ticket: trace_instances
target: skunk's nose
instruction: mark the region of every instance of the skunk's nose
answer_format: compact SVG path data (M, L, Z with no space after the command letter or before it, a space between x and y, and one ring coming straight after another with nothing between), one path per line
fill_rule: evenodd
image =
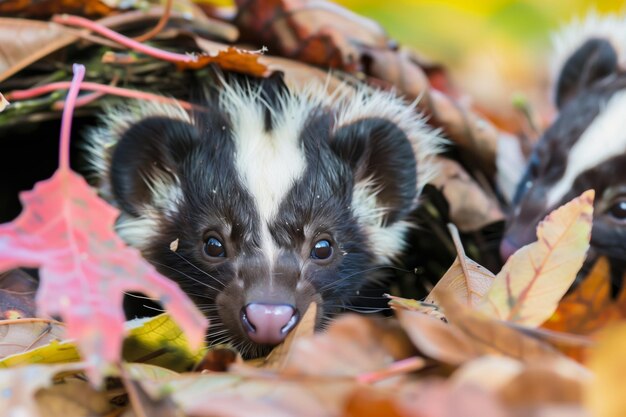
M285 304L271 304L251 303L243 308L241 314L241 320L249 338L255 343L269 345L275 345L283 341L288 333L295 327L299 319L297 311L293 306Z

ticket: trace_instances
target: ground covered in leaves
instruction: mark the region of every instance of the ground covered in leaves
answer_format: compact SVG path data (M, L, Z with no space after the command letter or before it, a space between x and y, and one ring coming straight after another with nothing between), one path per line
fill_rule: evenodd
M620 390L626 364L623 353L626 349L626 294L612 294L608 262L601 257L577 286L571 288L590 246L594 193L590 190L548 215L537 229L537 241L520 250L501 266L484 240L503 219L503 203L516 182L496 169L498 148L525 140L500 130L459 100L459 93L446 77L446 69L394 44L377 24L330 3L301 0L238 1L234 10L188 1L147 2L127 10L115 2L50 0L36 3L11 1L1 3L0 38L0 71L0 90L10 103L0 115L1 133L23 135L36 124L62 121L60 152L52 154L54 169L37 179L49 177L21 196L22 212L14 221L0 225L0 269L9 271L0 276L0 415L15 416L413 416L418 417L469 416L626 416L626 401ZM84 179L73 171L70 155L71 124L93 116L106 104L120 99L178 100L184 106L194 106L184 90L190 73L201 78L209 65L258 77L282 70L289 85L297 86L314 77L326 81L330 90L339 83L366 82L381 88L394 88L411 101L419 97L418 109L451 140L450 151L440 157L443 173L426 193L435 197L425 206L430 223L424 232L438 237L431 245L445 253L404 276L402 290L428 276L436 283L422 300L411 299L411 290L387 295L392 317L344 314L323 333L314 334L315 305L310 306L299 326L267 357L245 363L233 349L201 345L207 323L181 291L118 239L112 229L117 212L98 198ZM138 291L161 301L168 314L125 323L121 306L124 293ZM40 282L33 280L26 269L39 268ZM10 219L13 208L7 204L1 215ZM168 97L153 94L154 85Z

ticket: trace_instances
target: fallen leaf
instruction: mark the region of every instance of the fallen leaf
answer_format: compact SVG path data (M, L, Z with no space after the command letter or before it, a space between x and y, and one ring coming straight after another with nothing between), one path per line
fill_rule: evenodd
M34 190L21 193L20 198L24 209L18 218L12 222L0 225L0 271L20 266L39 267L40 283L37 295L38 314L52 316L59 315L67 325L67 337L76 340L87 365L87 372L94 383L99 383L106 365L119 361L124 331L123 296L125 292L141 292L161 302L184 329L190 345L197 348L201 345L207 325L206 319L176 284L161 275L143 259L137 250L126 246L114 231L113 226L119 213L96 195L83 178L69 169L69 134L72 108L85 67L75 66L75 75L63 116L60 167L50 179L36 184Z
M61 341L65 339L65 326L61 323L52 320L31 318L32 319L0 320L0 359L17 354L22 354L30 350L35 349L48 344L54 341Z
M156 384L139 381L151 395L162 396L167 392L182 411L187 415L230 417L247 417L251 416L266 417L330 417L340 415L346 396L357 386L355 381L343 378L317 378L283 379L271 376L246 377L233 374L214 373L212 374L188 374L166 383Z
M456 327L445 323L434 317L418 312L397 310L396 314L400 323L413 343L420 351L424 355L448 364L459 365L465 362L481 355L484 351L476 346L473 340Z
M529 326L538 326L550 317L557 308L558 303L574 281L578 272L582 265L589 247L593 210L594 191L590 190L550 213L537 227L538 241L523 247L510 257L496 278L491 288L477 309L495 318L511 321Z
M478 306L493 284L495 276L489 271L465 255L464 249L457 229L453 224L449 224L448 227L452 236L457 253L454 263L437 283L425 300L426 303L439 305L439 293L444 290L453 294L462 302L472 307Z
M479 312L472 310L459 302L452 295L444 295L440 297L441 305L450 324L456 327L472 340L473 347L483 354L502 355L527 363L549 360L554 361L563 361L567 363L576 363L560 353L551 346L535 338L528 336L517 330L508 326L505 322L498 321Z
M389 299L389 306L394 310L399 310L418 311L424 314L432 316L442 321L446 321L445 317L443 313L440 309L438 305L422 301L412 299L408 299L396 296L386 295Z
M596 262L590 272L574 290L563 298L555 312L542 326L547 329L578 334L590 334L600 329L609 323L624 318L611 294L611 277L610 266L606 257L600 257Z
M504 215L499 207L499 202L482 187L470 176L460 163L451 159L441 157L436 160L440 170L438 175L430 182L443 193L450 207L449 212L450 221L463 232L469 232L478 231L489 224L504 220Z
M626 415L626 395L624 395L624 375L626 375L626 336L626 324L621 323L606 328L602 331L598 340L598 346L592 351L588 364L589 368L595 375L593 380L587 385L585 393L585 405L594 417L622 417Z
M176 62L177 69L191 69L195 70L203 68L210 64L214 63L224 70L237 72L259 77L268 75L268 70L266 66L259 62L259 57L262 56L262 51L250 51L237 48L231 46L224 50L220 50L216 55L208 54L198 55L196 61L182 62Z
M80 369L78 364L65 365L43 366L33 366L19 367L15 369L0 369L0 393L0 412L2 416L13 417L20 417L24 416L33 417L48 417L47 413L41 411L34 400L35 393L39 390L52 385L54 376L61 372L77 373Z
M270 352L265 361L262 367L265 369L280 370L284 369L290 361L289 357L293 348L294 343L303 338L312 337L315 331L315 327L317 315L317 303L311 303L307 309L303 317L294 330L290 332L285 340Z
M6 0L0 3L0 14L5 15L13 15L32 18L41 18L48 17L54 14L66 13L93 16L101 16L109 14L115 9L111 7L110 1L90 0L37 0L33 1L23 0Z
M78 38L75 31L54 23L23 19L11 18L0 18L0 81L4 80L36 61L55 51L75 42ZM0 6L0 15L3 6L4 2Z
M127 335L123 343L122 356L126 362L138 362L155 365L179 372L189 371L203 356L204 350L197 351L190 347L181 328L172 319L168 314L161 314L149 318L132 320L126 323Z
M368 372L372 372L384 369L396 361L413 356L415 352L409 339L395 322L375 318L346 314L333 322L325 332L295 341L283 369L285 374L353 377Z
M41 389L36 392L33 398L37 405L40 415L47 417L86 417L104 415L122 407L116 407L109 402L106 392L96 391L87 381L74 378L66 380L62 383Z

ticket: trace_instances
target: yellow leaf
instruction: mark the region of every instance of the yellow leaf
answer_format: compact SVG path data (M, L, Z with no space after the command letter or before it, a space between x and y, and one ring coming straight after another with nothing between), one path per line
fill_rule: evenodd
M458 231L454 225L448 224L457 252L457 256L453 264L439 281L430 293L425 299L426 303L439 305L438 294L444 289L450 292L459 298L461 302L465 303L470 306L475 306L479 304L492 285L495 277L491 272L466 256L462 245Z
M578 197L549 214L537 227L537 241L521 248L511 256L495 279L492 286L478 307L479 310L495 318L511 321L528 326L538 326L550 317L556 309L559 301L574 281L588 251L592 223L594 191L588 190Z
M596 417L621 417L626 416L626 395L624 395L624 375L626 375L626 339L626 324L621 324L604 330L599 340L597 347L592 351L588 366L594 373L595 377L593 383L588 384L585 394L585 401L590 414Z
M197 352L191 350L181 330L168 314L161 314L146 320L139 320L140 325L130 330L123 346L123 359L129 362L138 362L156 365L179 372L190 370L194 364L201 360L204 354L204 350Z

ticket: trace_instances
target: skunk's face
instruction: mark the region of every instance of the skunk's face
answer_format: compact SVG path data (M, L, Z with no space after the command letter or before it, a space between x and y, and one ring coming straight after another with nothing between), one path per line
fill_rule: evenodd
M616 52L607 40L593 39L585 43L571 55L563 67L557 86L556 97L560 112L557 120L545 133L534 150L514 200L514 210L508 223L501 250L504 260L520 247L535 240L535 226L551 211L562 205L589 189L594 189L596 193L590 255L588 259L592 261L598 255L605 255L613 259L626 261L626 76L618 71Z
M226 85L217 97L207 102L207 109L189 116L178 108L144 107L125 113L113 112L106 121L106 126L93 134L95 163L103 164L102 188L122 210L117 230L128 242L140 248L146 257L164 274L175 279L211 320L209 334L212 342L230 341L251 357L282 341L312 303L317 304L318 324L349 301L363 283L402 251L408 224L404 219L415 207L419 186L416 175L428 166L426 159L436 140L408 108L388 94L360 91L329 97L320 92L290 93L274 79L255 86ZM116 143L109 157L98 159L110 141Z

